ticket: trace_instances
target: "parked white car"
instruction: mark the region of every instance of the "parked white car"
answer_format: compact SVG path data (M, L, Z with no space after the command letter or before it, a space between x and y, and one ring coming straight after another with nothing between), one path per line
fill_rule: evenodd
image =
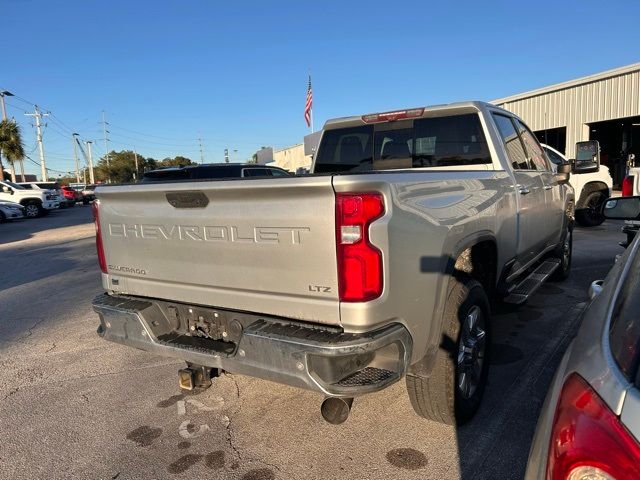
M0 182L0 201L4 201L17 203L25 207L25 216L29 218L34 218L45 214L52 210L59 208L59 203L52 194L39 190L28 190L17 184L6 180Z
M59 202L59 207L63 208L76 205L74 201L66 199L59 184L56 182L19 182L17 184L28 190L39 190L51 195L52 199Z
M604 221L604 217L601 212L601 207L604 201L611 196L613 181L607 166L600 165L598 172L582 173L572 173L570 177L570 184L574 187L576 202L576 222L582 226L588 227L600 225ZM560 164L568 162L567 158L558 151L547 145L541 144L555 168Z
M0 201L0 223L10 220L24 218L24 207L17 203Z

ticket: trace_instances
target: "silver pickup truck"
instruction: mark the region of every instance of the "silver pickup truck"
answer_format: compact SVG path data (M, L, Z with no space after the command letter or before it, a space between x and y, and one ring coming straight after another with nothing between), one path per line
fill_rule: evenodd
M405 377L412 405L420 416L446 423L464 423L478 410L487 376L491 326L491 306L496 300L522 304L548 277L565 278L570 271L574 209L574 193L568 182L570 165L560 165L556 173L532 132L514 114L483 102L467 102L329 120L324 127L311 176L177 182L97 187L94 207L99 261L105 293L94 300L93 307L100 317L98 332L104 339L188 362L178 377L182 389L209 386L211 377L223 372L243 374L321 392L327 397L321 406L324 418L335 423L345 421L354 396L380 390Z

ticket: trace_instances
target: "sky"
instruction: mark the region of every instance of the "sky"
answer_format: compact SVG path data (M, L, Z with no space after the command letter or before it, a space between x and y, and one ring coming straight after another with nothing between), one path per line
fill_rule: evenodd
M8 114L21 124L27 153L32 160L39 161L33 119L23 114L33 111L33 102L52 114L44 119L43 140L49 175L56 176L74 169L71 133L78 132L82 140L94 140L94 159L105 154L101 120L103 112L109 125L110 150L136 149L143 156L159 159L181 155L200 161L198 138L202 138L205 162L222 162L227 147L233 161L244 161L263 145L278 148L301 143L308 130L303 115L309 73L312 77L316 130L329 118L465 100L490 100L640 61L640 2L634 1L457 1L304 1L135 0L0 0L4 46L0 62L0 87L17 95L6 98ZM27 173L39 173L40 167L28 160L25 164Z

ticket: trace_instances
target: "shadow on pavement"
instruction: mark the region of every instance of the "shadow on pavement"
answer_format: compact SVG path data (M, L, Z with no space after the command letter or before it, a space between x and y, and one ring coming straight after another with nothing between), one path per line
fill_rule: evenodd
M615 255L622 252L617 243L621 236L615 224L593 230L577 229L574 241L574 256L571 276L562 283L548 282L526 304L519 307L499 305L494 310L492 322L492 345L489 377L481 408L472 421L456 429L461 479L493 479L522 479L525 474L530 446L539 414L555 371L580 324L580 315L587 301L587 288L593 280L604 278L613 264Z
M0 245L3 245L31 238L36 234L48 230L62 228L93 222L91 206L77 205L78 206L55 210L42 217L31 219L24 219L11 221L0 225Z

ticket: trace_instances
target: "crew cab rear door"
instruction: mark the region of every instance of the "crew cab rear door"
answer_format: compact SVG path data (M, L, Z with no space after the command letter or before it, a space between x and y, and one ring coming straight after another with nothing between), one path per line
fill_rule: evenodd
M551 227L549 226L548 213L545 206L545 191L541 176L531 163L523 141L517 130L516 121L513 117L499 113L493 112L493 117L504 144L505 149L516 181L518 208L518 232L516 253L517 263L514 268L527 264L546 247Z

